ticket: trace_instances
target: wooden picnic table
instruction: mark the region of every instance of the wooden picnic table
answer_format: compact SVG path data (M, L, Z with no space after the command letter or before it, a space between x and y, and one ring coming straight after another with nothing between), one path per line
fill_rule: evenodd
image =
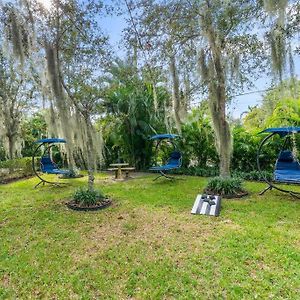
M122 167L125 168L123 167L127 167L130 165L127 163L114 163L109 166L114 168L108 170L116 171L115 174L115 179L122 179Z

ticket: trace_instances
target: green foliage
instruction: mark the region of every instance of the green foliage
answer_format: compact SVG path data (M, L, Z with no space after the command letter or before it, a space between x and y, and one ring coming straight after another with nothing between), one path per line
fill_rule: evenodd
M183 167L174 171L175 174L188 175L192 176L211 177L219 175L219 169L216 167L206 167L192 166L190 167Z
M250 109L244 120L244 126L248 131L256 133L268 127L285 126L298 126L300 123L299 113L300 101L300 81L295 79L291 79L283 82L275 88L266 93L264 97L261 105Z
M0 170L1 168L5 169L9 169L12 172L16 172L21 176L29 176L33 174L32 163L32 158L30 157L23 157L25 158L14 159L12 160L0 161Z
M45 136L46 136L47 129L47 125L46 124L45 119L42 113L36 113L34 115L23 120L21 124L21 129L22 137L24 141L24 146L22 150L22 155L27 157L28 156L32 156L33 153L36 147L35 141Z
M273 180L273 173L268 171L264 171L260 172L256 170L248 172L234 172L232 176L240 178L244 180L257 181L264 181L264 179L268 179L266 180L271 181Z
M237 171L249 172L257 169L256 159L257 157L257 151L262 137L252 133L247 132L243 127L238 125L234 127L232 131L233 133L233 147L232 166L232 170Z
M138 169L144 169L149 167L152 154L152 144L147 138L157 132L165 132L164 118L165 114L165 103L171 98L165 88L158 87L156 93L157 94L158 108L156 112L154 108L154 94L150 84L137 77L135 69L128 64L123 62L119 62L110 69L112 77L110 86L105 92L104 98L105 100L105 108L108 114L102 120L100 125L103 129L103 136L106 146L106 164L122 160L128 162L133 165Z
M242 182L243 181L239 178L235 177L236 178L230 177L215 177L210 180L209 181L206 187L206 190L215 194L222 195L234 195L238 194L243 191Z
M91 190L87 188L80 188L74 193L73 198L74 202L79 205L85 207L93 206L97 204L102 200L106 198L105 197L102 193L102 192L95 190Z
M208 165L212 165L216 166L218 163L218 156L215 147L213 131L210 118L208 116L207 107L203 105L198 108L193 110L189 115L186 122L182 127L182 138L180 141L180 150L184 153L183 158L183 166L187 166L191 163L194 165L204 168Z

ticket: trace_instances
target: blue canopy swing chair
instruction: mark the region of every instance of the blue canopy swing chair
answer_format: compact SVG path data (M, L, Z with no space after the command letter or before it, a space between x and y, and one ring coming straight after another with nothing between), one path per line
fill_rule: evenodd
M55 144L60 143L66 143L66 139L56 138L48 138L46 139L41 139L35 142L36 144L40 144L35 150L32 157L32 167L35 174L40 180L40 182L39 183L35 185L35 188L39 186L41 184L45 185L45 183L51 184L57 186L59 186L64 183L62 183L50 181L43 178L42 177L38 172L36 168L36 156L39 150L44 146L45 148L42 155L40 162L40 170L43 174L47 174L64 175L68 174L71 172L69 170L65 170L59 169L59 168L56 163L52 160L51 153L51 148L55 146Z
M259 194L262 195L269 190L275 189L282 192L287 193L297 198L300 198L300 193L292 190L279 187L275 184L300 184L300 165L297 159L291 150L287 149L288 144L291 143L291 136L300 132L300 127L282 127L280 128L268 128L260 133L270 133L262 141L259 147L257 154L257 163L258 169L265 181L269 185ZM276 135L280 135L278 136L283 139L283 145L281 150L276 161L274 171L274 179L271 183L263 174L261 168L260 159L263 148L270 139Z
M182 163L182 155L180 151L178 151L176 145L174 141L177 138L179 138L179 135L173 134L158 134L153 136L152 137L151 135L150 140L155 141L157 141L155 149L156 160L157 159L158 151L161 142L165 140L172 144L173 148L173 151L172 151L168 160L166 164L162 165L157 165L150 168L148 169L151 171L159 172L160 174L159 176L154 179L154 181L161 177L164 177L168 179L175 179L175 177L167 175L168 172L177 169L181 167Z

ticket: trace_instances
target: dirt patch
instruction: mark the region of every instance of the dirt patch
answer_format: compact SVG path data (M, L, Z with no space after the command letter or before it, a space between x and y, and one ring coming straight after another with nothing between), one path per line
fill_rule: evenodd
M0 281L2 286L5 288L11 287L10 286L10 281L11 283L10 276L8 274L4 274L1 279Z
M100 224L96 224L89 235L84 234L83 239L86 239L85 248L73 254L74 260L79 261L89 259L114 247L133 247L138 245L147 250L147 259L152 260L157 259L157 252L161 251L172 260L175 259L174 253L176 253L176 261L180 262L180 259L193 253L201 252L203 243L207 242L214 235L214 231L218 225L215 220L202 219L186 214L173 214L167 211L151 211L141 208L137 208L129 212L121 212L113 214Z
M8 223L9 219L2 219L4 220L0 221L0 228L3 227Z

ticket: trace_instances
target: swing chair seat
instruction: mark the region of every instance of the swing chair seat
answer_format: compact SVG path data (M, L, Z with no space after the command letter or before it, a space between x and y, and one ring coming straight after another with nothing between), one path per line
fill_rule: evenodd
M180 165L179 164L175 165L169 164L165 164L167 165L157 166L152 167L148 170L153 171L166 171L180 168Z
M298 162L295 158L292 152L288 150L284 150L280 152L280 153L275 166L274 176L274 180L277 182L288 183L300 183L300 166Z
M300 170L298 171L292 170L282 170L278 171L275 171L274 176L275 181L279 183L293 183L300 184Z
M154 166L149 169L151 171L155 171L160 172L160 174L157 178L153 179L155 180L162 176L169 179L173 179L175 178L166 175L165 173L172 170L177 169L181 167L182 160L182 156L180 152L178 151L173 151L170 156L169 160L168 160L167 164L160 166Z
M179 168L181 167L181 160L182 156L180 152L178 151L173 151L170 156L169 160L168 160L167 164L160 166L154 166L149 169L149 170L156 171L166 171Z
M42 172L48 174L63 175L65 175L69 173L69 170L53 169L43 169Z
M59 169L57 165L53 162L49 156L43 156L41 160L41 169L42 173L50 174L61 175L65 175L69 173L70 172L69 170L65 170Z

